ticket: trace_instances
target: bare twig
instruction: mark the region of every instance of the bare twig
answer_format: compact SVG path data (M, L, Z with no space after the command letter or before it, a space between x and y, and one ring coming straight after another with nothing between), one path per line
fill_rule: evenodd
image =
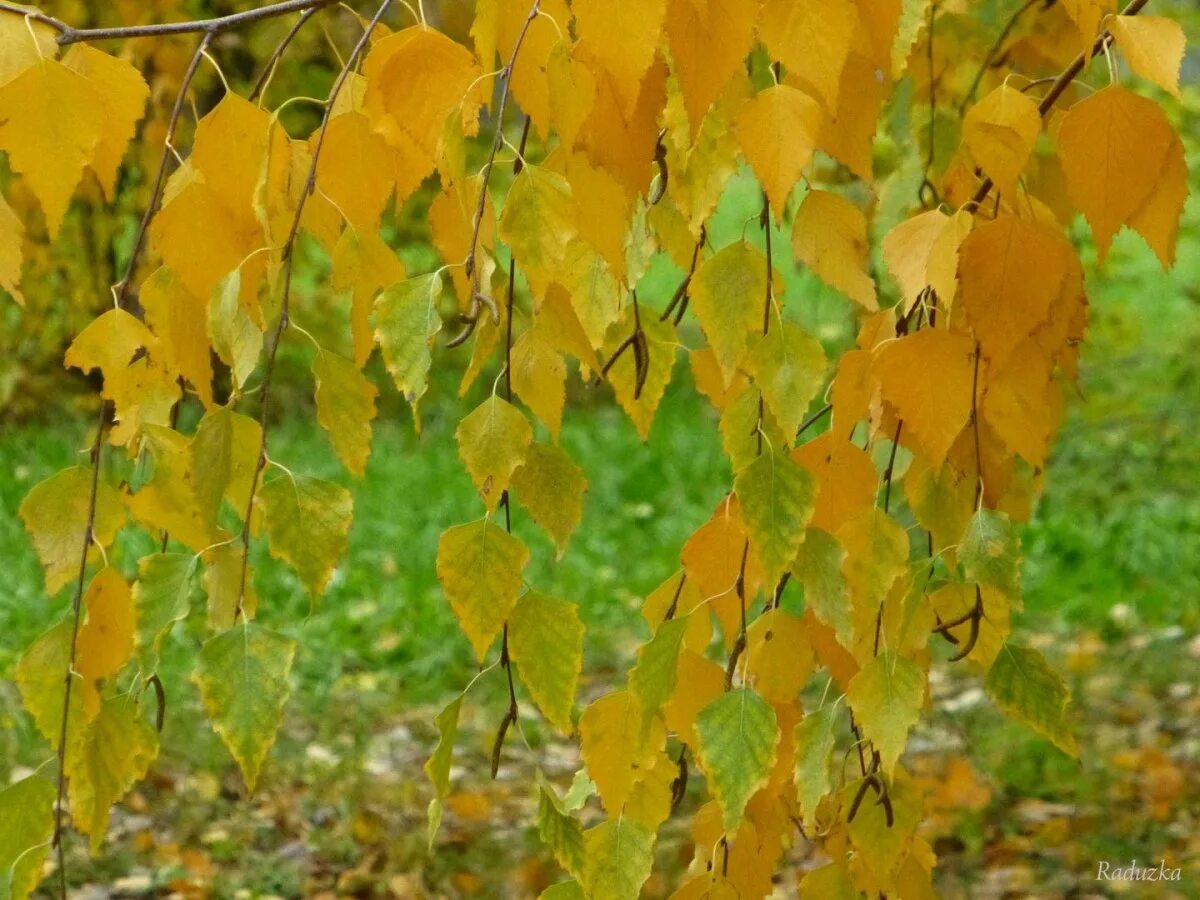
M248 95L248 100L255 101L265 89L273 74L279 61L290 44L310 18L320 10L324 4L311 6L303 10L297 20L284 35L264 65L260 74Z
M352 50L331 88L327 99L304 186L298 200L287 238L282 248L283 282L280 313L268 355L261 385L260 417L261 439L258 457L252 476L242 530L242 562L235 619L243 615L249 555L251 520L257 492L268 457L268 419L270 392L277 353L284 333L289 325L290 295L295 247L307 199L315 192L318 165L336 99L379 22L390 6L392 0L383 0Z
M268 5L219 17L182 22L97 28L77 28L55 17L8 2L0 2L0 11L23 16L58 31L57 44L62 45L102 40L160 36L203 32L212 35L253 22L293 12L331 4L335 0L284 0Z

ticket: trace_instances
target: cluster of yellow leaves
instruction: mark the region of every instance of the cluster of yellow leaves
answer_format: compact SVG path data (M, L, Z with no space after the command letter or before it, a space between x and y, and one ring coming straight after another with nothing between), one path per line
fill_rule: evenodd
M1123 16L1099 0L1055 4L1046 26L1012 38L1001 67L946 53L944 33L973 33L968 3L935 10L894 0L647 0L643 2L479 0L467 47L423 23L374 31L316 133L293 138L275 112L229 91L197 120L185 155L149 209L147 250L156 265L136 284L137 307L108 310L74 338L65 365L99 375L113 421L102 432L131 477L112 484L98 458L37 485L20 508L53 595L78 577L82 627L61 620L18 663L23 701L51 745L67 709L66 768L75 823L99 842L112 804L148 771L158 739L137 699L174 625L189 616L201 594L210 635L199 650L193 678L210 719L253 788L282 718L296 642L261 625L247 543L259 536L315 599L327 589L346 546L354 502L344 485L293 473L269 457L264 422L246 413L288 331L296 226L329 257L329 288L348 304L349 335L310 334L315 415L350 474L366 470L379 391L364 371L375 350L417 422L447 310L469 322L463 396L487 373L492 390L457 426L457 450L482 502L482 517L443 532L435 565L449 603L480 664L500 641L499 665L558 731L578 734L587 777L565 797L541 780L537 831L571 878L545 895L634 900L652 870L657 832L687 792L690 756L709 794L690 820L695 855L675 897L764 897L800 823L832 860L799 883L803 896L929 895L934 852L917 832L924 801L901 756L926 700L937 635L981 675L999 706L1072 754L1065 685L1037 652L1009 641L1011 613L1020 609L1018 521L1027 515L1075 370L1088 315L1080 262L1063 229L1076 210L1089 222L1102 259L1120 228L1135 229L1168 266L1187 186L1183 145L1158 105L1119 85L1041 105L1031 89L1108 29L1135 74L1177 94L1183 33L1170 19ZM585 633L575 604L529 586L522 512L564 552L583 515L586 476L559 443L571 374L605 383L645 440L683 347L697 388L711 401L733 474L731 489L680 550L680 568L644 600L649 634L625 683L575 712ZM53 28L0 10L0 148L55 236L88 169L109 198L150 92L132 63L79 44L59 58ZM876 135L886 103L941 93L961 101L963 115L948 126L933 108L924 184L898 205L895 173L877 181ZM833 361L789 306L778 260L790 256L848 302L858 325L856 344ZM469 143L498 86L529 119L503 200L467 164ZM445 266L412 277L380 233L388 214L426 186L429 239ZM0 842L18 896L31 890L52 807L38 776L8 788L41 810ZM714 248L707 227L729 180L743 166L762 184L764 248L750 231ZM436 717L440 740L429 763L431 840L441 818L465 690ZM114 567L88 568L131 522L164 542L130 581ZM0 197L0 287L18 299L27 222ZM669 310L657 309L636 294L653 261L686 273ZM178 405L193 393L203 412L191 434L177 427ZM840 745L859 749L857 776L837 770ZM591 789L604 818L582 828ZM940 77L914 64L943 55Z

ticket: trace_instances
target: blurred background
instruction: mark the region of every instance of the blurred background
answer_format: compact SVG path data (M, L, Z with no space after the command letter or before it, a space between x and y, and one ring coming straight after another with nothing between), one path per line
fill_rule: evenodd
M477 501L456 454L452 430L483 388L460 399L457 387L468 353L439 348L420 437L395 390L383 389L371 463L363 481L346 479L314 414L308 342L294 339L281 353L272 453L291 469L345 482L356 496L350 550L326 598L314 610L294 575L256 548L260 617L300 639L295 692L259 792L247 798L235 769L201 715L187 672L204 623L186 622L163 654L169 707L162 755L145 783L114 816L107 847L95 860L73 841L70 874L79 897L530 896L558 875L532 830L534 766L561 782L579 768L575 751L531 716L521 722L528 746L511 740L497 782L487 780L487 754L503 708L500 682L484 682L464 716L445 825L435 853L425 848L427 789L420 767L435 741L431 718L473 675L472 658L437 585L432 562L441 529L476 516ZM1200 896L1200 450L1200 58L1194 47L1185 62L1183 99L1165 103L1187 146L1192 179L1174 270L1164 273L1138 236L1123 232L1101 268L1080 222L1072 227L1087 262L1092 321L1080 381L1045 474L1045 492L1023 534L1025 610L1015 627L1067 671L1084 757L1078 766L991 708L976 677L935 671L933 711L912 742L907 764L924 780L944 896L1088 895L1098 859L1184 867L1183 896ZM35 483L83 457L96 404L95 385L61 366L69 340L104 306L146 198L144 170L157 161L164 115L191 44L183 39L138 43L129 49L153 86L153 113L112 205L77 203L56 246L29 241L23 309L0 292L0 763L0 784L44 762L52 754L23 713L10 675L21 650L67 608L68 597L45 598L40 567L15 511ZM540 532L518 525L534 553L530 580L580 604L588 631L581 705L615 684L643 631L640 599L677 568L679 548L728 488L730 474L712 413L682 359L645 445L604 388L587 388L572 376L562 441L591 481L583 522L561 562ZM271 106L293 95L323 96L332 77L330 43L345 49L358 33L354 17L341 13L302 33L267 93ZM853 341L853 323L844 300L795 267L785 266L787 298L833 355ZM228 13L223 2L119 0L112 4L65 2L47 8L73 23ZM429 186L387 217L385 235L413 274L439 266L425 223ZM222 38L213 49L231 83L247 86L289 23L280 20ZM297 292L298 317L334 332L349 305L325 286L326 260L310 243ZM732 180L709 231L715 247L736 238L760 206L758 187L744 171ZM426 1L430 18L464 41L474 5L467 0ZM642 286L648 303L665 303L682 274L663 262ZM666 873L690 859L686 836L666 828L658 850ZM1200 12L1191 2L1153 1L1157 12L1182 16L1190 39L1200 35ZM197 78L196 107L206 110L220 97L220 80L208 69ZM296 104L284 116L293 136L315 126L311 105ZM146 553L148 537L128 533L119 542L116 565ZM15 209L31 202L0 161L0 183ZM646 895L667 896L668 881L656 875ZM984 3L996 22L1016 3ZM801 841L789 865L805 867L807 848ZM369 370L380 386L389 383L376 357ZM794 878L778 894L794 896Z

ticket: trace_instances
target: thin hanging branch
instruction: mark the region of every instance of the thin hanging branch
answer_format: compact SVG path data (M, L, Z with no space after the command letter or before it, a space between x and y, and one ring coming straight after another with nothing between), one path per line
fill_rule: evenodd
M271 386L279 345L289 325L290 295L295 248L307 199L315 192L318 165L335 102L379 22L391 5L391 0L383 0L357 42L339 73L328 95L304 186L298 200L288 235L281 251L281 260L283 268L283 284L279 318L274 331L261 385L260 415L261 439L258 457L251 479L251 483L242 529L242 562L235 619L242 616L248 570L251 519L257 492L268 457L268 418Z
M203 32L212 35L253 22L306 9L330 5L335 0L284 0L253 9L218 17L182 22L99 28L77 28L51 15L0 0L0 11L18 15L47 26L58 32L57 43L61 46L82 42L195 33Z
M464 324L463 330L449 342L448 346L459 346L473 332L483 305L491 305L494 318L496 314L495 307L482 296L480 280L476 257L491 175L497 155L504 141L503 129L504 117L511 89L511 78L518 56L530 27L539 14L541 0L534 0L518 34L508 61L500 73L502 87L496 111L494 136L488 158L481 172L478 200L472 222L472 235L464 265L467 276L471 279L472 293L468 311L460 316ZM527 120L522 142L527 138L529 125Z
M308 21L322 8L323 4L311 6L303 10L297 20L284 35L264 65L249 94L247 99L254 102L265 89L272 77L280 60L290 44Z
M1111 32L1104 30L1088 50L1077 55L1070 65L1055 79L1050 89L1040 102L1038 108L1039 115L1044 118L1053 107L1057 101L1093 57L1101 55L1112 38ZM970 200L964 206L976 211L992 190L994 183L990 177L986 177ZM1133 16L1138 14L1150 0L1133 0L1120 12L1121 16Z

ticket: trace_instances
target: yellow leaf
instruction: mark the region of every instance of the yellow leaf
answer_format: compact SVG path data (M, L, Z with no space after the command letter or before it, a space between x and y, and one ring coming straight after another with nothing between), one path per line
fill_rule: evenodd
M764 699L773 704L787 704L795 699L813 671L815 662L802 620L781 609L770 609L753 621L747 630L745 679Z
M143 117L150 91L140 72L126 60L102 52L85 43L72 45L62 63L90 81L98 90L102 115L100 133L89 164L96 175L106 196L113 199L117 174L126 150L135 133L137 122Z
M818 490L812 526L834 533L844 524L874 505L878 478L877 472L869 454L846 439L840 432L829 431L797 447L792 453L792 458L806 467L817 480Z
M579 721L580 751L589 775L596 784L604 809L611 816L619 816L641 778L653 767L655 756L665 743L665 731L659 719L652 719L649 727L643 732L641 710L636 700L629 692L622 690L606 694L591 703L584 711Z
M694 139L706 114L741 67L754 42L754 28L757 18L757 0L667 0L666 29L674 72L680 84Z
M851 0L834 0L820 4L798 3L793 0L765 0L758 32L772 58L781 61L789 74L803 83L827 110L837 110L841 76L856 33L858 16Z
M984 357L1000 365L1028 335L1052 316L1066 274L1075 261L1074 251L1057 230L1049 226L1005 216L977 227L964 241L960 249L960 270L962 298L966 318L981 346Z
M352 362L320 349L313 361L313 371L316 383L317 420L327 431L339 457L353 474L361 476L364 472L371 448L372 422L376 415L377 388Z
M54 59L58 53L57 32L52 27L20 15L7 14L0 17L0 86L4 85L44 58Z
M541 336L536 329L530 329L519 337L511 348L512 386L516 394L538 417L549 430L554 440L558 441L566 395L566 364L558 354Z
M84 600L88 617L79 632L76 668L86 679L93 681L110 678L120 672L132 655L135 635L135 613L130 586L116 570L106 567L94 577L88 587Z
M331 119L326 130L317 172L317 185L352 226L363 231L373 231L394 190L393 155L383 138L372 130L369 119L360 112L348 112Z
M560 447L535 442L529 445L523 464L513 473L511 485L517 499L537 524L551 536L561 557L572 534L579 524L583 514L583 500L588 486L582 470Z
M836 538L847 552L843 562L843 574L850 589L853 606L851 615L855 622L855 649L859 658L870 658L874 653L874 628L880 608L885 602L894 584L906 571L910 547L907 533L894 519L882 510L874 507L838 529Z
M0 88L0 150L7 151L9 164L14 171L24 176L43 209L50 237L55 237L84 170L91 162L103 130L102 94L92 83L65 65L44 57Z
M85 373L98 369L105 375L105 393L109 395L114 386L121 379L139 351L157 345L154 337L144 324L124 309L110 309L94 320L75 338L64 356L64 364L69 368L76 368Z
M892 406L897 417L902 421L900 443L919 451L935 468L941 465L959 433L967 423L974 405L972 394L974 387L973 344L968 336L940 328L925 328L915 333L883 345L875 362L884 401Z
M374 347L375 337L370 320L377 293L405 279L405 269L396 255L374 230L360 232L351 226L344 230L334 247L331 256L330 287L336 292L352 291L351 326L354 360L360 368L365 365ZM436 303L431 311L436 319Z
M607 0L577 0L572 4L579 51L603 67L611 76L614 87L627 111L636 104L641 83L653 60L662 32L668 0L654 0L633 4L612 3Z
M476 79L481 74L473 56L468 50L437 31L421 26L413 26L375 41L363 64L363 73L367 82L364 105L375 130L402 155L397 170L397 180L413 179L418 181L436 167L445 124L450 115L458 111L464 123L473 122L482 100L482 93Z
M529 559L529 551L521 541L486 519L446 529L439 541L437 560L437 574L453 610L477 657L481 662L517 602L522 585L523 571Z
M51 596L76 576L88 528L88 517L92 480L91 467L75 466L61 471L41 482L30 490L20 505L19 512L45 570L46 593ZM97 485L95 516L91 534L97 544L107 548L125 522L127 517L119 494L101 479Z
M225 93L219 103L197 123L190 162L203 177L205 183L231 211L249 221L255 221L253 209L256 190L268 159L268 151L274 122L270 112L234 93Z
M866 219L861 210L843 197L826 191L812 191L805 198L796 215L793 227L792 246L796 257L832 288L839 291L869 311L878 309L875 284L868 272L869 245Z
M636 105L629 112L625 109L607 70L593 70L595 87L592 108L582 127L578 142L585 144L591 160L617 177L630 193L644 193L648 190L654 169L647 161L652 161L660 129L659 118L665 98L667 75L666 65L659 60L654 63L643 82Z
M645 380L639 396L637 389L636 362L632 348L628 348L610 369L607 377L618 403L630 418L643 441L648 439L657 409L671 380L678 347L678 338L672 323L659 321L657 316L650 314L642 316L642 327L645 334L648 362ZM610 329L610 337L605 346L606 354L611 355L622 340L633 330L634 310L629 304L621 321Z
M1132 16L1118 15L1109 21L1108 30L1112 33L1130 66L1135 73L1179 97L1179 73L1186 46L1186 38L1181 24L1173 18L1162 16Z
M949 217L937 208L917 215L895 226L882 240L883 256L889 270L899 285L905 302L911 305L926 287L932 288L939 307L951 307L957 292L959 247L971 228L972 218L969 212L961 211Z
M736 132L744 154L767 194L778 221L782 221L784 211L793 188L811 159L818 140L823 114L816 101L799 89L781 83L764 90L742 107L736 122Z
M1174 130L1158 104L1113 84L1074 104L1063 118L1057 134L1058 146L1071 198L1091 225L1100 261L1106 257L1112 238L1123 225L1127 225L1154 193L1165 189L1162 180L1164 165L1176 138Z
M1064 9L1076 25L1079 33L1079 48L1086 53L1090 52L1103 20L1110 14L1116 12L1116 0L1063 0Z
M507 197L501 214L499 236L508 244L536 294L543 294L547 285L560 277L567 259L568 246L577 232L575 221L577 213L569 182L560 175L540 166L526 166L514 182Z
M596 349L602 346L611 326L621 318L623 292L604 256L583 240L576 240L567 248L564 269L557 282L568 293L572 309L591 346Z
M580 130L590 114L595 100L596 82L588 64L578 59L563 42L557 42L551 51L546 63L546 82L548 94L548 111L563 147L570 149L575 146Z
M724 690L725 671L720 665L693 651L685 648L680 654L674 695L663 708L663 716L666 726L677 734L680 740L693 747L699 742L695 730L695 720L700 711L717 698Z
M1041 127L1041 117L1036 103L1027 95L1005 83L982 98L967 112L963 122L963 140L969 152L986 174L992 178L1000 192L1009 198L1015 196L1018 181L1032 152Z
M852 49L841 75L837 108L824 120L819 147L850 168L854 174L868 181L873 177L873 144L878 118L890 86L885 70L867 57Z
M1189 193L1189 180L1184 146L1179 137L1175 136L1162 169L1160 184L1129 222L1130 226L1139 232L1157 256L1165 269L1171 267L1175 260L1177 239L1182 215Z
M23 256L24 225L0 193L0 290L7 291L20 306L25 306L25 300L19 288L22 274Z
M223 633L237 625L239 603L241 608L241 618L253 622L257 612L258 600L253 583L253 574L248 565L245 572L243 589L243 549L227 544L208 549L203 555L205 566L202 578L202 585L206 595L206 612L209 630Z
M230 368L235 387L240 390L257 367L264 343L263 333L243 307L240 297L242 283L241 268L234 270L218 282L210 300L207 319L209 334L213 348L221 359Z
M166 366L191 383L205 409L213 406L212 381L213 376L210 346L207 340L207 304L190 293L177 277L164 267L160 267L144 280L139 289L139 299L145 313L145 319L158 341L158 349Z
M240 518L244 518L249 500L251 481L260 460L262 429L256 420L234 412L228 407L216 407L206 413L199 424L191 442L190 471L199 509L208 523L215 523L223 499L227 499Z
M494 510L508 486L514 472L524 461L533 437L532 428L524 415L516 408L498 396L492 395L461 421L456 433L459 453L476 487L489 510Z
M144 526L157 532L165 532L197 553L217 541L221 533L207 516L198 501L193 478L191 445L187 437L167 426L149 425L142 430L141 448L154 463L151 478L135 492L128 494L126 500L133 517Z

